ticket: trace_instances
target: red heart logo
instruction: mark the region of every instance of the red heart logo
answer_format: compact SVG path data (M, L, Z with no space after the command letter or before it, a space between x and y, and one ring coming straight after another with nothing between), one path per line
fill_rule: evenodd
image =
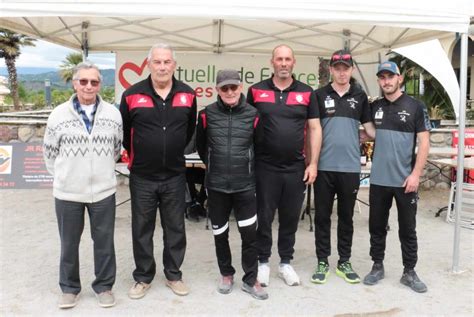
M124 74L123 74L125 70L130 70L141 76L145 67L147 64L147 58L145 58L141 66L139 66L132 62L127 62L122 65L119 71L119 76L118 74L120 84L125 88L123 89L128 89L128 88L133 85L131 84L125 79Z

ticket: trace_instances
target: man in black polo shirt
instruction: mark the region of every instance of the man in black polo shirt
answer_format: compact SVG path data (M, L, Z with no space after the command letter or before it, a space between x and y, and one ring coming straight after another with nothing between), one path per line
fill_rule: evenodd
M364 279L364 284L373 285L384 278L384 260L389 212L394 197L397 206L398 214L399 231L404 269L400 282L417 292L427 292L427 287L418 277L414 270L417 260L417 250L416 219L419 179L427 160L429 149L429 136L430 124L425 105L421 102L406 95L400 89L403 79L396 64L388 61L380 64L377 72L378 82L385 97L372 103L372 116L377 132L370 182L370 192L369 196L370 206L369 225L371 249L370 254L374 263L371 271ZM418 152L415 156L415 146L418 138Z
M148 65L150 76L129 88L123 93L120 108L124 124L124 147L130 154L130 187L132 207L132 227L133 251L136 268L133 273L134 283L128 294L131 299L144 297L156 273L156 265L153 253L154 248L153 239L158 203L163 234L163 262L166 284L176 295L187 295L189 291L182 279L180 268L184 258L186 243L184 217L185 207L185 169L184 148L191 138L195 129L196 119L196 97L192 88L174 78L176 63L173 49L168 44L156 44L149 50Z
M274 48L271 61L274 71L272 77L250 87L247 96L247 101L258 109L260 116L260 122L257 130L256 153L256 162L258 217L257 244L259 259L258 279L262 286L268 286L270 272L269 259L271 255L272 239L272 224L276 209L278 209L279 222L278 239L278 252L280 257L279 276L289 285L300 285L300 280L290 263L293 258L295 238L300 213L305 194L305 184L312 184L316 176L317 170L317 161L321 144L321 128L319 120L319 114L311 87L295 79L291 74L296 61L292 49L286 45L280 45ZM306 164L304 155L305 139L305 126L307 139Z
M344 50L340 50L333 53L330 62L330 72L333 81L326 86L315 91L323 130L323 141L318 166L318 175L316 179L314 188L315 206L315 224L316 252L318 264L311 278L312 283L324 284L329 274L329 265L328 258L331 253L331 216L335 195L337 195L337 213L338 217L337 236L337 246L339 257L336 273L350 283L360 283L360 278L354 271L350 262L353 232L353 213L360 182L360 164L359 127L361 122L369 136L374 137L375 130L371 121L367 96L359 85L351 84L351 78L353 70L353 61L350 52Z

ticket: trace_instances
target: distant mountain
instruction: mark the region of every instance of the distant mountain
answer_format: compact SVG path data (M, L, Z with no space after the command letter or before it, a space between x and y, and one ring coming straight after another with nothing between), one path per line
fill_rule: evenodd
M37 68L27 67L23 68L21 67L17 69L18 73L18 80L26 89L35 90L44 89L44 83L46 79L49 79L52 87L59 89L66 89L71 87L71 83L66 84L61 78L59 74L59 70L52 68ZM100 70L104 80L102 86L105 87L109 86L114 87L115 79L115 69L107 69L105 70ZM6 68L0 68L0 75L7 77L8 75ZM34 72L39 69L48 70L44 72ZM5 73L2 71L5 70Z
M19 75L28 74L38 74L50 72L57 71L55 68L35 67L17 67L17 72ZM0 67L0 75L3 76L7 76L8 72L6 67Z

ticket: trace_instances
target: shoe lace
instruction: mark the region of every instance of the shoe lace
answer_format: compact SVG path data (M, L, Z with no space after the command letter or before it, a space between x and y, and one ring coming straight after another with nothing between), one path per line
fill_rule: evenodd
M327 269L328 265L326 262L322 261L318 263L318 267L317 272L321 273L325 273L326 269Z
M352 273L354 272L352 268L351 263L348 261L341 263L340 266L341 267L343 272L346 273Z
M296 273L292 267L291 265L284 265L282 269L283 269L284 274L294 276L296 275Z

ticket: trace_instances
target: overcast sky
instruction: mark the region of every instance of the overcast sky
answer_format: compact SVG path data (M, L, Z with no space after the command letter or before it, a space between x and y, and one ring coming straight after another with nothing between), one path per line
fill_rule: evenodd
M39 41L35 41L36 46L32 47L27 46L21 48L22 52L16 63L16 67L43 67L59 68L59 66L68 54L75 51L68 48L47 42L38 40ZM99 68L104 69L115 68L115 54L111 53L106 53L102 54L90 54L89 59L93 62L98 65ZM0 67L6 67L3 57L0 61Z

